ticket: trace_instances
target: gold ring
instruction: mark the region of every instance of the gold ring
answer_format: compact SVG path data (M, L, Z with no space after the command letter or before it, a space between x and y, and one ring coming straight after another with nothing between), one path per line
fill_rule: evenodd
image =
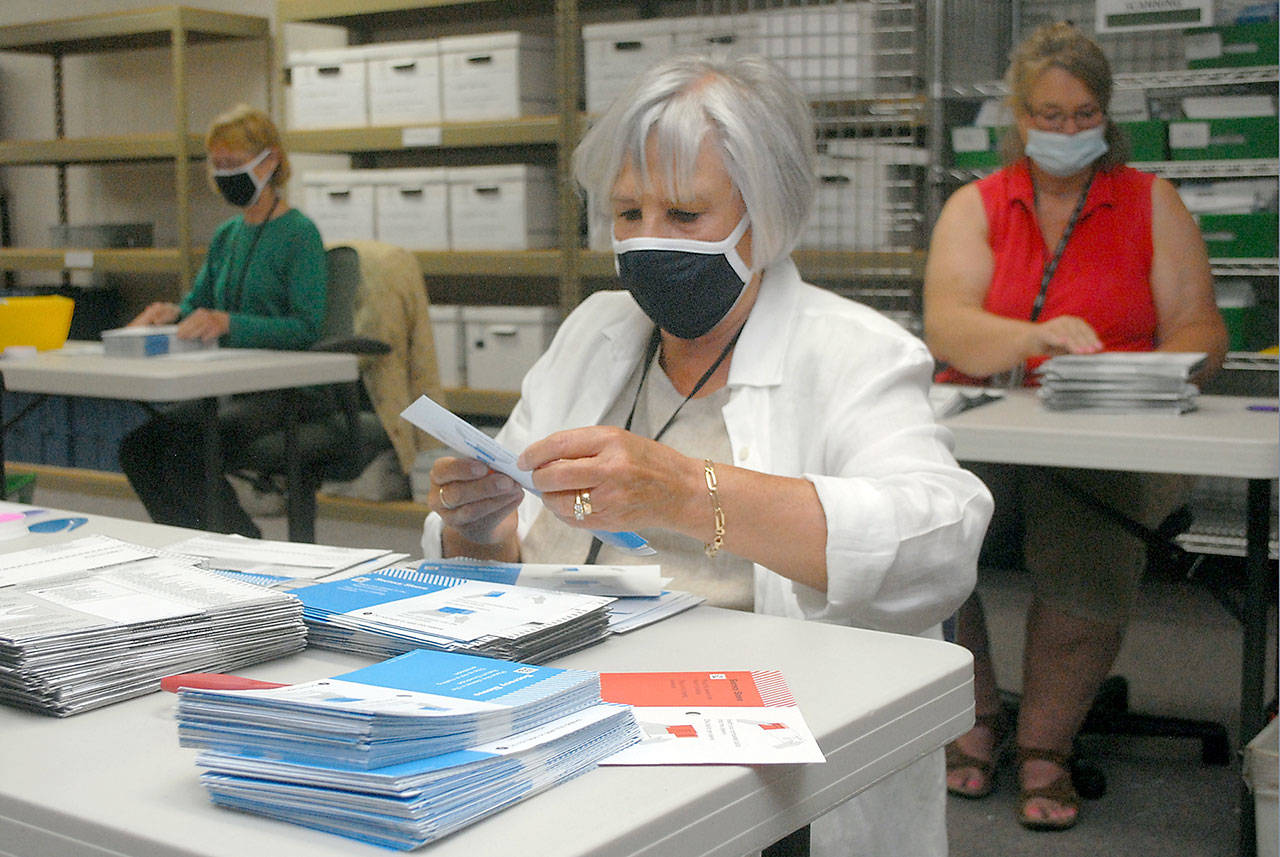
M573 509L575 520L582 521L591 514L592 510L589 491L581 491L576 493Z
M440 504L444 510L452 511L458 507L448 504L444 497L443 490L444 490L442 485L438 490L438 497Z

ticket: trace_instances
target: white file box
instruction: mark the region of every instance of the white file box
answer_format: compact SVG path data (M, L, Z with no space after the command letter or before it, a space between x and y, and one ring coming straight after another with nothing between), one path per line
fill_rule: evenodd
M556 246L558 215L552 172L549 168L522 164L450 168L448 174L449 196L450 244L452 250L512 250L543 249Z
M706 15L672 19L674 27L675 50L680 53L726 53L732 56L760 53L760 41L761 23L757 14L736 14L732 15Z
M305 213L314 221L325 243L350 240L375 239L373 185L367 171L312 171L302 176Z
M529 115L546 115L555 112L554 61L554 42L548 37L517 32L503 32L473 36L446 37L439 40L441 63L442 114L445 121L473 121L511 119Z
M558 311L552 307L465 306L461 309L466 338L465 361L468 386L475 389L518 391L524 375L551 342L559 321Z
M438 167L426 168L372 170L370 178L374 192L375 235L378 240L413 250L449 250L447 169Z
M369 124L374 125L400 125L416 123L440 123L442 116L441 105L439 44L437 40L417 41L364 46L367 67Z
M917 249L921 234L919 193L927 164L928 151L918 147L861 140L837 140L828 142L826 153L818 157L819 185L812 218L798 246L809 249L887 251Z
M655 62L672 54L675 49L674 19L663 18L599 24L583 25L585 102L587 112L602 113L634 78Z
M368 124L366 81L366 65L363 47L353 47L293 52L289 54L291 118L290 127L296 129L339 127L359 127Z
M431 304L428 311L431 323L439 377L441 385L446 388L466 386L464 337L461 310L458 305Z

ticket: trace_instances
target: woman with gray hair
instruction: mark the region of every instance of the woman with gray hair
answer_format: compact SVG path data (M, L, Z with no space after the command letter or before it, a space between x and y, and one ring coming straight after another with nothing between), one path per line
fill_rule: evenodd
M498 438L530 472L542 496L525 495L512 480L471 459L442 458L432 468L431 509L424 529L423 554L532 562L636 562L628 555L593 542L590 530L637 531L655 547L674 588L703 594L712 605L903 633L932 633L972 590L977 552L992 506L986 487L956 464L926 398L933 362L922 342L866 307L802 282L789 254L805 226L815 194L813 122L805 99L782 73L762 59L677 57L659 63L639 77L584 137L573 162L593 217L610 228L621 290L594 293L571 314L522 384L521 398ZM847 854L946 854L942 758L939 751L831 814L813 829L818 851Z

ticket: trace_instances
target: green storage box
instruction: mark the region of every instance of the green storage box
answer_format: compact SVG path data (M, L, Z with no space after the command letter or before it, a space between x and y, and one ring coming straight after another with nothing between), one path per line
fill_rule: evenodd
M1184 33L1184 48L1188 67L1193 69L1204 68L1243 67L1276 65L1278 50L1278 22L1257 22L1247 24L1191 30Z
M951 128L952 156L953 166L966 169L978 169L997 168L1002 165L999 144L1003 131L998 128L971 126L963 126Z
M1177 120L1169 123L1168 137L1171 160L1275 159L1280 155L1280 145L1277 138L1278 124L1276 116L1250 117L1195 120Z
M1216 302L1229 334L1229 351L1247 351L1253 349L1260 317L1255 293L1249 282L1232 279L1215 283Z
M1120 122L1116 125L1127 134L1130 145L1130 160L1137 162L1155 162L1168 160L1168 126L1166 122L1159 120Z
M1278 231L1280 220L1274 212L1256 212L1247 214L1201 214L1197 219L1211 258L1276 258L1278 254Z

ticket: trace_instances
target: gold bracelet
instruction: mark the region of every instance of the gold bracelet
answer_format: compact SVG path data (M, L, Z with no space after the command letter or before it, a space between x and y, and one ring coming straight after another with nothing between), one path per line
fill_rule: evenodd
M706 484L713 512L715 529L713 540L709 543L704 545L704 551L707 557L714 557L723 546L725 530L725 517L718 498L717 481L713 463L710 459L704 459L704 472Z

